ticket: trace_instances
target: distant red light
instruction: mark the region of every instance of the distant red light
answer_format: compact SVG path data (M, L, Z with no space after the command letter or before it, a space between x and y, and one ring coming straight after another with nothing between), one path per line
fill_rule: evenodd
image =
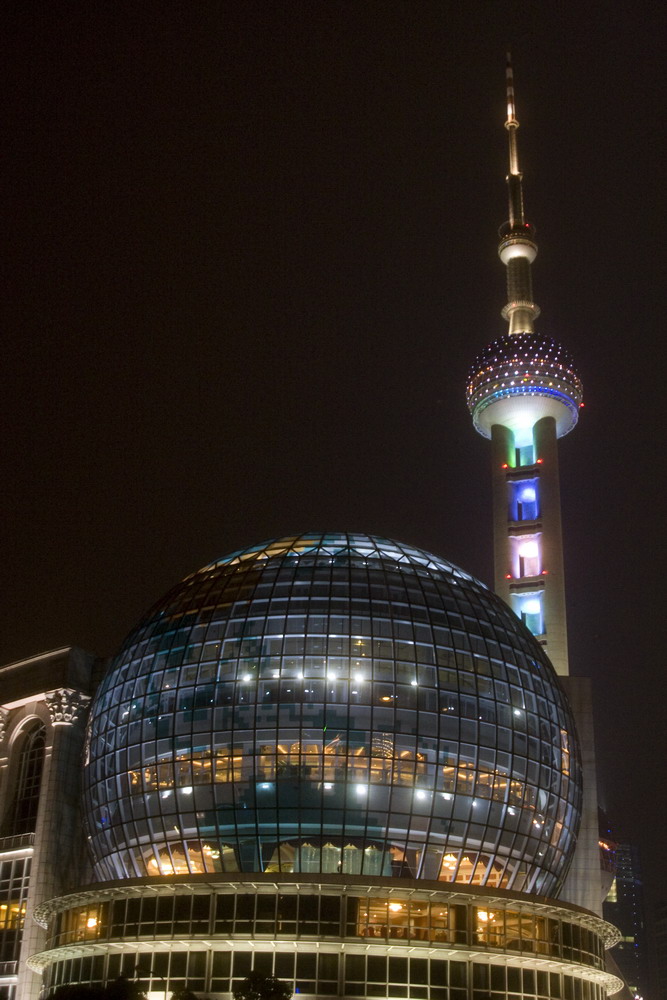
M512 577L512 575L508 573L508 574L505 575L506 580L507 579L511 579Z
M501 468L506 469L508 468L508 463L503 463L503 466L502 464Z
M541 458L538 459L537 460L537 464L543 464L543 463L544 460Z

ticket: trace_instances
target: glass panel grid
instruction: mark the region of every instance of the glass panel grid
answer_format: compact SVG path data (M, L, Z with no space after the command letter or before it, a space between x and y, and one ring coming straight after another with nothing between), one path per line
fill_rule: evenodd
M553 894L573 846L580 805L580 770L572 717L546 656L503 604L482 585L444 561L414 548L363 535L306 535L262 544L219 561L188 578L157 604L127 640L92 705L86 778L87 811L99 878L234 871L335 872L453 881Z

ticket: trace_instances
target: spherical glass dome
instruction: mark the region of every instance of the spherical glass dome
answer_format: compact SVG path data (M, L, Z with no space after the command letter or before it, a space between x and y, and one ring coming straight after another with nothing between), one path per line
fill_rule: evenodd
M556 419L558 436L563 436L576 426L583 393L582 385L571 354L552 338L536 333L523 333L504 336L490 344L479 354L468 373L467 402L476 429L486 437L490 437L492 423L508 423L509 414L520 409L518 396L533 422L543 416L552 416Z
M98 878L117 878L205 872L335 872L443 880L552 894L563 876L575 841L581 798L580 763L572 716L545 653L513 613L480 582L443 560L410 546L361 534L307 534L267 542L229 555L185 579L151 610L129 636L93 700L89 724L85 772L87 825Z

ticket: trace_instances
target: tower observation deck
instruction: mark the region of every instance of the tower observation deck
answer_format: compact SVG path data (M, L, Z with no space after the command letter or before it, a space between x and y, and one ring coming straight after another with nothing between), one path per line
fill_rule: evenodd
M500 229L499 255L507 274L507 303L501 312L509 327L506 333L482 350L469 371L466 397L476 431L492 440L495 588L545 648L558 674L569 674L567 645L557 440L575 428L582 399L582 384L569 354L556 340L535 331L534 325L540 311L533 299L531 267L538 253L534 227L526 220L517 142L519 122L516 116L512 65L507 57L507 116L505 125L508 135L509 167L507 176L509 219Z

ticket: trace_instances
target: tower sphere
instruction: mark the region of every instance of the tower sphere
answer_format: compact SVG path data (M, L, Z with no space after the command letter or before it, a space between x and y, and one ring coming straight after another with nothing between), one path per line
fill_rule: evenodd
M503 336L486 347L478 356L469 371L467 386L467 401L476 431L490 439L492 424L501 424L513 430L518 445L532 439L532 429L537 420L550 415L555 419L557 436L562 437L574 428L578 419L578 411L582 401L582 385L569 352L550 337L532 332Z
M237 551L189 576L155 605L129 635L94 698L89 721L85 770L87 826L98 877L111 879L202 872L342 872L455 881L551 894L565 874L576 836L581 798L579 753L571 712L542 648L509 609L481 583L443 559L407 545L363 534L329 533L286 537Z

